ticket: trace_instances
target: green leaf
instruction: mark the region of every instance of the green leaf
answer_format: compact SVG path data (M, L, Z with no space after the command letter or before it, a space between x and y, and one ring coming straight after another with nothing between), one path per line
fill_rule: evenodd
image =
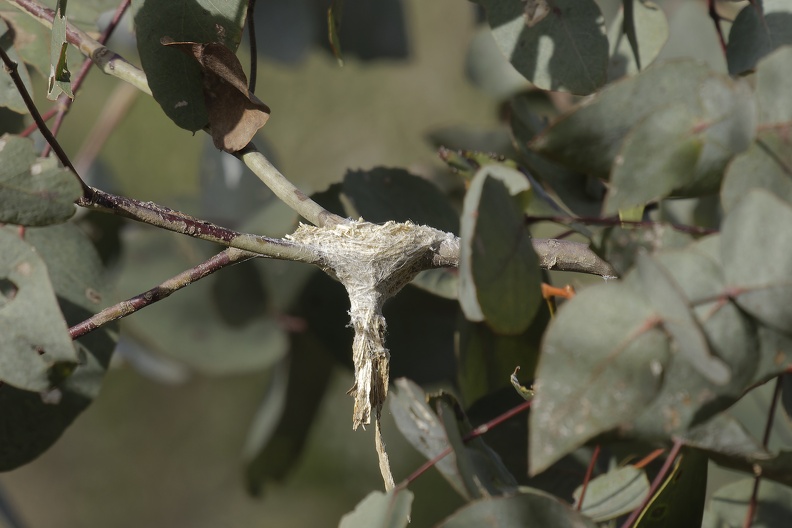
M79 360L60 311L47 272L47 267L33 248L10 229L2 229L0 233L0 244L4 248L0 254L0 283L2 294L0 302L0 332L3 336L0 358L0 382L29 391L43 392L57 386L74 368Z
M345 206L348 216L356 218L361 216L370 222L381 223L390 220L400 222L411 221L416 224L427 225L443 231L458 233L459 229L458 215L442 192L432 183L403 169L394 168L377 167L367 171L348 171L344 179L341 195L347 199Z
M258 496L268 481L282 481L299 459L330 380L328 373L334 363L332 357L315 337L308 333L295 333L292 337L290 352L273 370L267 389L249 432L243 455L248 465L245 472L248 490Z
M450 268L439 268L441 269L426 270L419 273L411 283L414 286L446 299L450 299L454 300L458 299L458 274L457 270Z
M344 6L344 0L333 0L327 12L328 35L329 43L340 67L344 65L341 48L340 39L339 35L340 31Z
M58 167L54 158L38 159L33 151L33 142L29 139L4 134L0 139L0 151L3 161L0 165L0 222L32 226L37 226L62 222L73 216L75 210L74 201L80 197L82 191L78 181L68 170Z
M761 131L758 137L747 150L733 159L726 171L720 193L721 203L725 212L730 212L743 196L753 188L763 188L775 196L792 204L792 140L786 132L775 129Z
M701 114L699 98L702 82L713 75L699 62L688 60L680 60L652 66L635 76L614 83L552 124L528 145L536 152L581 173L607 177L615 160L621 149L624 138L636 124L655 111L673 104L683 105L696 115ZM720 107L720 111L729 113L729 109Z
M116 341L115 324L103 327L75 341L81 362L69 377L46 400L39 393L21 390L8 385L0 389L0 442L4 447L0 455L0 470L7 471L30 461L49 448L98 393ZM101 261L84 233L74 225L67 224L51 227L26 229L25 240L33 245L49 269L50 280L67 325L74 325L101 309L104 284ZM11 232L16 236L16 231L8 228L3 233ZM41 310L42 306L37 304L36 309Z
M16 31L4 20L0 18L0 31L2 31L2 35L0 35L0 46L4 50L11 60L17 64L17 72L21 78L29 94L32 93L30 78L27 69L20 59L15 45ZM0 106L8 108L15 112L24 114L28 113L28 109L9 73L0 78Z
M789 98L784 96L788 87L792 84L792 73L787 66L792 60L792 47L786 46L777 50L759 62L756 74L756 90L758 106L758 121L760 125L773 124L788 124L792 119L792 103ZM792 17L792 13L786 16Z
M165 2L134 0L137 43L142 65L154 97L168 117L181 127L195 132L208 124L208 113L205 105L201 69L195 61L176 50L160 45L162 37L169 37L178 42L221 43L232 51L236 50L240 42L247 2L243 0L176 0Z
M451 394L445 393L428 396L428 403L440 419L447 434L451 446L456 456L456 464L463 479L469 498L476 499L480 498L513 493L517 490L517 481L506 468L498 455L479 437L465 443L462 437L471 432L473 428L464 414L458 402Z
M603 212L607 215L612 215L624 209L644 205L652 201L663 198L688 181L703 150L703 140L690 132L696 127L696 119L685 106L681 104L659 109L648 116L632 129L625 139L619 155L615 161L611 177L611 181ZM652 156L647 156L645 152L652 152Z
M594 523L553 496L540 491L527 488L520 493L512 496L481 499L463 507L436 526L440 528L476 528L484 526L495 528L507 528L519 526L537 526L559 528L595 528Z
M388 399L390 411L399 430L409 443L428 459L432 459L450 447L448 435L440 418L435 414L427 403L424 391L416 384L405 378L396 379L394 383L397 390L390 393ZM438 462L434 466L460 495L469 500L471 498L465 485L465 481L456 462L456 454L452 451Z
M675 463L674 467L659 489L652 498L635 524L636 528L661 528L675 526L699 526L702 518L707 484L707 468L708 458L702 453L695 450L684 450Z
M56 5L52 28L50 47L50 68L49 73L47 98L55 101L62 92L73 99L74 95L71 89L71 75L67 65L67 58L66 54L68 46L66 39L66 18L65 13L67 0L58 0Z
M650 485L649 481L644 470L629 465L608 472L593 479L588 483L583 503L580 509L581 513L589 517L596 522L600 522L616 518L622 515L626 514L639 507L649 491ZM582 485L575 490L573 496L577 505L580 501L580 496L582 492Z
M754 139L756 111L749 85L740 81L734 82L725 77L713 76L703 80L698 86L699 102L695 107L679 104L659 109L642 120L626 137L619 155L614 161L605 212L612 214L623 208L643 205L651 201L672 194L680 196L694 196L716 192L720 185L724 169L731 158L747 148ZM645 152L652 152L652 156L647 156Z
M355 507L354 511L343 516L339 524L339 528L406 528L408 524L413 497L413 493L405 489L387 491L387 493L373 491Z
M529 467L531 475L537 474L596 435L629 423L656 398L662 386L663 374L670 359L670 345L666 335L659 326L660 319L636 288L620 281L587 288L563 305L549 326L544 338L534 389L536 394L530 420Z
M684 434L685 445L699 449L710 453L742 460L751 459L767 459L771 458L765 447L734 417L725 413L721 413L704 423L692 428Z
M781 331L787 332L792 326L792 304L788 303L792 290L792 279L789 272L792 267L792 231L786 228L792 224L792 207L764 190L751 190L735 205L724 221L721 238L721 257L728 286L735 292L736 300L740 307L764 323Z
M640 279L647 299L662 317L663 327L671 338L676 352L665 366L661 391L656 398L633 423L633 433L647 439L668 438L673 435L686 435L688 430L734 403L754 383L757 370L757 357L755 352L759 346L754 322L732 302L727 302L726 285L719 263L706 254L697 243L686 248L662 252L650 257L640 257L638 273L625 276L625 282Z
M731 380L732 373L730 368L710 350L709 343L699 322L694 315L690 302L681 286L677 283L669 270L658 261L645 254L638 256L637 273L643 287L643 291L662 320L663 327L674 342L677 354L711 383L723 386Z
M764 0L760 5L752 3L744 7L740 12L732 25L729 35L726 55L730 74L737 75L753 70L759 60L781 46L792 44L792 6L785 0Z
M227 374L265 368L280 360L287 351L288 345L286 334L275 319L266 315L248 317L243 314L222 314L215 286L219 280L217 274L191 285L163 301L148 307L125 320L124 324L130 335L152 350L178 360L203 372ZM137 233L127 239L125 263L118 286L118 297L123 298L134 296L199 263L217 250L216 246L199 243L167 233ZM245 295L261 292L261 287L247 289ZM232 267L218 272L224 274L236 272ZM256 311L262 309L254 301L251 305Z
M522 333L530 324L537 312L541 301L539 286L541 278L537 257L533 249L529 233L524 224L521 208L517 206L502 180L492 175L489 166L485 166L478 173L471 184L464 201L461 232L460 285L460 303L468 319L475 321L486 320L492 329L499 333L512 335Z
M742 526L748 514L749 501L752 494L754 483L754 479L743 479L722 487L716 491L707 505L702 528L717 528L725 526ZM787 525L792 515L792 488L763 479L758 490L756 509L751 526L753 528L775 528Z
M547 90L563 90L578 94L590 94L605 83L608 55L608 46L602 14L594 0L554 0L543 18L529 17L525 1L517 0L496 1L492 0L478 0L486 10L487 18L497 45L519 72L539 88ZM539 4L548 4L543 0L539 0Z
M471 42L465 60L465 66L466 74L473 84L487 94L498 100L505 99L530 88L530 84L514 67L507 59L498 47L489 28L483 28L476 33ZM479 150L486 150L468 143L464 148L475 148Z
M608 40L610 44L610 59L608 69L608 80L614 80L624 76L633 75L646 68L657 56L667 41L669 32L668 24L663 10L654 2L634 0L627 0L612 23L608 33Z

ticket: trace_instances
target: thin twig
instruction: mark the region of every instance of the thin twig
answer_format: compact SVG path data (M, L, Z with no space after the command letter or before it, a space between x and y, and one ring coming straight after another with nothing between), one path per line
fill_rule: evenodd
M595 465L600 454L601 449L599 444L595 446L595 447L585 474L578 503L577 502L576 509L580 512L585 498L585 497L589 483L592 477Z
M497 426L509 419L527 410L531 407L533 400L528 400L485 423L477 427L465 435L462 439L464 444L486 433L492 428ZM405 488L411 483L453 451L452 447L449 446L434 457L423 464L395 487L397 491Z
M130 6L131 0L123 0L117 8L112 19L99 37L98 42L103 45L107 42L119 23L124 14ZM55 121L52 126L51 131L54 137L57 135L61 125L74 100L65 95L61 95L58 99ZM86 58L72 84L72 92L76 94L89 72L92 62L90 58ZM42 157L46 157L49 153L50 146L49 142L42 152Z
M727 46L725 38L723 32L721 24L721 17L717 11L716 0L708 0L708 12L711 19L713 20L722 50L725 55L727 50Z
M646 496L639 507L635 509L620 528L631 528L637 519L645 509L667 476L683 445L682 440L676 439L672 448L661 469L654 479Z
M316 264L318 257L311 248L293 241L237 232L193 217L184 213L150 202L142 202L134 199L118 196L91 187L89 196L79 200L78 205L88 208L109 212L160 228L262 255L266 257Z
M250 60L250 70L249 91L254 94L257 81L257 54L256 35L254 19L255 4L257 0L248 0L247 17Z
M120 302L103 310L86 320L72 326L69 330L72 339L76 339L85 335L108 323L125 317L149 305L159 301L169 296L173 293L225 267L259 256L257 254L233 248L228 248L204 262L177 275L165 281L152 289Z
M589 225L617 226L622 225L626 225L649 228L660 226L667 226L677 231L695 235L707 235L720 232L716 229L672 223L649 221L638 221L622 220L617 217L576 217L554 216L538 216L526 215L524 220L528 223L532 223L546 221L566 225L577 223Z
M766 448L768 444L777 406L778 401L780 397L782 386L782 376L777 376L772 400L769 409L762 442L762 446ZM760 468L755 476L751 496L748 504L748 508L743 526L745 528L751 528L753 520L756 513L758 498L758 493L761 480L761 470Z
M24 84L18 72L18 65L12 61L5 51L0 46L0 55L7 71L10 75L16 87L43 136L52 147L56 155L63 165L71 170L83 189L84 195L90 188L79 176L65 152L59 144L48 128L37 109Z

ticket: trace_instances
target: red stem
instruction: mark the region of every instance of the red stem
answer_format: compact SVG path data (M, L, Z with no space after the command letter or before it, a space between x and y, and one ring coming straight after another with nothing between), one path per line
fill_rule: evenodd
M649 491L639 507L635 509L620 528L631 528L637 519L647 506L665 479L680 451L683 445L682 440L675 440L674 444L660 471L655 478L652 483Z
M580 497L576 508L579 512L581 510L585 497L588 485L591 479L596 462L600 454L600 445L596 445L587 469L582 486Z

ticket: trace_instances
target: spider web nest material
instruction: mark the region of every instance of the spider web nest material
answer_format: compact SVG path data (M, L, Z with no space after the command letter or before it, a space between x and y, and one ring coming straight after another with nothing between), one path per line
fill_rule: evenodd
M369 223L361 219L329 227L300 226L289 238L311 247L320 258L316 265L345 285L350 301L350 324L354 330L353 355L355 382L349 393L354 398L353 429L370 424L373 413L375 424L375 441L382 475L387 489L393 488L394 484L380 431L381 410L388 391L390 354L385 345L386 321L382 314L383 304L423 270L444 265L442 255L458 246L458 241L454 235L427 226L405 223L388 222L382 225Z

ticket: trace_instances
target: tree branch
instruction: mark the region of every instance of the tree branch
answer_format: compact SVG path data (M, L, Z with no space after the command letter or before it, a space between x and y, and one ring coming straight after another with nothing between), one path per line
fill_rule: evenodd
M125 317L149 305L157 302L169 296L173 293L225 267L251 259L261 255L233 248L228 248L204 262L169 279L149 290L105 309L86 320L70 328L69 331L72 339L76 339L85 335L108 323Z
M90 194L78 201L78 205L88 208L109 212L171 231L254 253L265 257L309 263L316 263L318 258L312 248L297 242L238 232L193 217L184 213L170 209L152 202L144 202L111 194L91 187Z

